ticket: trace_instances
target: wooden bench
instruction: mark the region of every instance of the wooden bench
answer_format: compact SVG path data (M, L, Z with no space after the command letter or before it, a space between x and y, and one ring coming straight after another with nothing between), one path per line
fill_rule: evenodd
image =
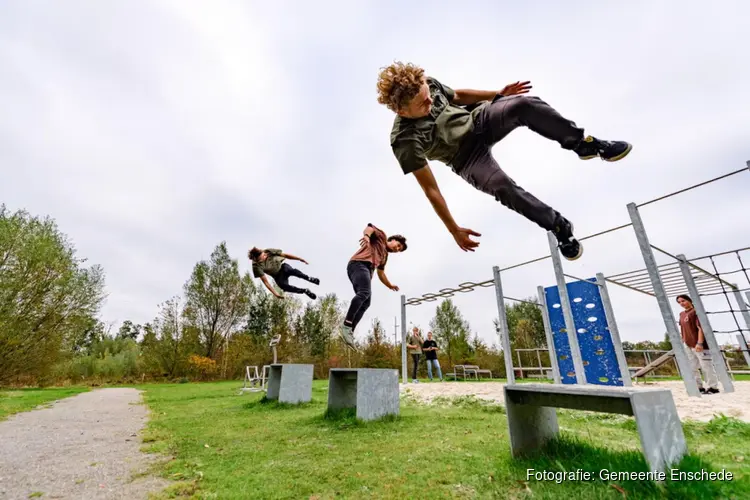
M512 456L517 457L540 448L548 440L559 433L556 408L563 408L630 415L635 417L643 453L652 471L662 471L678 462L688 451L682 427L671 392L667 389L657 388L612 387L588 385L538 384L506 384L504 391Z

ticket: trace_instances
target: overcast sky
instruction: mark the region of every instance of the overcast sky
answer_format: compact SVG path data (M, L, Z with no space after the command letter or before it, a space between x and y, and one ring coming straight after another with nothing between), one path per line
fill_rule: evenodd
M375 101L377 70L395 60L412 61L452 88L497 89L517 80L531 80L536 94L597 137L632 141L635 150L623 162L579 161L576 156L525 129L514 132L493 149L500 164L519 184L572 219L580 236L628 222L627 203L643 201L743 167L750 158L750 67L746 62L748 4L740 0L716 2L649 1L615 2L438 2L382 0L377 2L136 1L122 2L0 0L0 201L35 214L53 216L84 257L105 267L109 297L102 313L105 321L149 322L156 314L158 304L180 292L194 265L224 239L244 272L248 247L279 247L309 260L303 270L321 279L320 292L352 298L345 267L367 222L408 237L409 251L391 257L386 273L408 298L466 281L491 279L493 264L503 267L548 253L546 232L473 188L440 163L431 165L457 222L483 234L478 252L461 252L430 206L412 176L403 176L388 143L393 114ZM652 244L692 257L750 245L750 171L642 209ZM643 262L631 227L587 242L582 260L564 264L568 274L585 278L643 268ZM628 290L609 288L623 340L662 339L664 328L655 300ZM492 322L497 313L493 289L481 289L454 299L474 329L488 343L497 343ZM506 295L525 298L555 282L550 260L504 273ZM372 306L361 325L379 316L392 334L400 297L374 280ZM408 308L408 320L426 328L437 302ZM738 269L731 256L716 261L722 271ZM709 309L727 308L722 296L709 301ZM728 316L714 327L736 328Z

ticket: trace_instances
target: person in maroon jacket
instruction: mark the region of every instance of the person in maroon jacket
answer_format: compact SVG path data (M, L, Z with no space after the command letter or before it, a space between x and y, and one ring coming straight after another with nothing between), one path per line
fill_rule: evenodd
M680 314L679 320L681 331L682 340L687 347L686 352L690 361L694 377L701 393L708 394L714 394L719 392L717 375L712 362L711 354L691 298L687 295L680 295L675 299L684 309ZM702 371L709 388L705 388L701 375Z
M360 241L360 248L351 258L347 267L347 273L355 293L349 308L344 322L339 332L342 339L349 348L356 350L356 346L353 335L354 330L371 303L371 281L376 269L380 281L388 288L396 292L400 288L392 284L384 272L389 253L404 252L407 248L406 238L401 235L394 235L387 237L384 231L369 223L364 230L364 235Z

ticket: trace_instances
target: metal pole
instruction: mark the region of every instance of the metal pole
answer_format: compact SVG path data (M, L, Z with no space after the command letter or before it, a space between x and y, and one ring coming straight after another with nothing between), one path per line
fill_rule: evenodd
M558 242L552 232L547 232L548 240L559 294L572 358L576 375L576 383L582 385L587 384L585 371L582 360L580 348L578 342L577 333L573 317L561 260L559 255L557 246Z
M745 323L747 329L750 329L750 311L744 301L737 285L733 285L733 294ZM748 300L750 300L750 292L748 292Z
M498 266L493 266L493 272L498 312L498 331L505 359L507 384L510 385L515 384L515 378L508 327L500 271Z
M707 315L690 268L684 254L677 254L681 271L694 306L710 351L713 364L719 380L723 387L725 392L735 392L731 378L727 372L725 361L719 345L716 340L708 315Z
M642 220L637 207L635 203L629 203L627 206L634 230L651 282L672 347L677 365L682 376L688 396L700 397L700 392L696 381L692 375L692 371L680 334L677 329L676 322L669 301L659 274L658 267Z
M545 372L544 372L540 354L540 349L535 349L537 357L540 376L543 377L545 376Z
M538 286L537 291L541 309L550 360L554 383L559 385L561 382L560 374L557 356L553 337L553 333L551 329L551 324L547 307L545 292L543 286Z
M733 289L733 294L745 323L746 327L750 330L750 312L747 307L737 286L735 285ZM738 340L741 338L740 347L743 351L744 358L748 366L750 366L750 353L748 353L748 346L743 333L739 331ZM750 292L747 292L748 302L750 302Z
M402 368L402 373L403 383L407 385L407 367L406 344L406 296L401 294L401 324L402 342L401 346Z
M748 352L748 345L744 336L740 331L736 336L739 346L741 350L747 366L750 366L750 352Z
M614 312L605 279L603 273L597 273L596 278L600 293L611 338L620 370L621 376L624 386L628 387L632 386L632 382L625 355L622 347L621 338L619 334L619 329L616 323Z

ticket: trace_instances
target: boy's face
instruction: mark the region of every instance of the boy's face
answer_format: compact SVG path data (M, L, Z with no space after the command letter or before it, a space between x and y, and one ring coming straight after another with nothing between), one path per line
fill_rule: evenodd
M399 252L403 251L403 247L401 243L399 241L395 240L389 240L386 245L389 252Z
M430 93L427 83L423 81L421 88L417 95L405 106L398 111L398 115L407 118L420 118L426 116L430 113L433 102Z
M432 332L429 332L427 336L428 338L428 340L432 340L433 339L433 335Z
M268 256L269 255L265 252L262 252L259 257L259 262L263 262L267 260Z

